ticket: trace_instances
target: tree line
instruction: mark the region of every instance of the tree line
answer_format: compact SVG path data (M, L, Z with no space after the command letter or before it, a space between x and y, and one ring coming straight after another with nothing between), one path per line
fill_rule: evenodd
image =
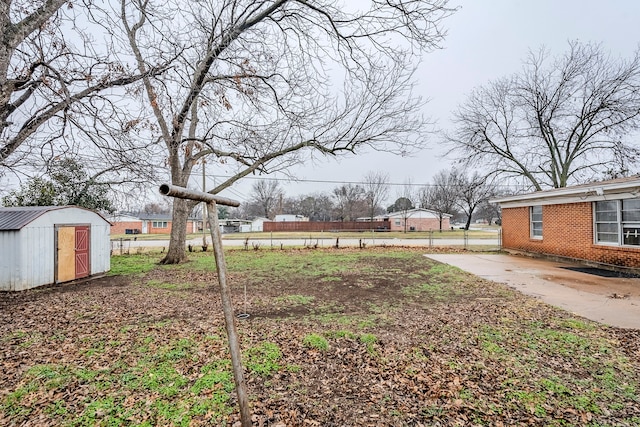
M360 219L369 219L391 213L411 211L416 208L424 208L434 211L440 218L440 229L445 215L453 215L454 220L462 222L465 229L469 228L472 220L477 218L490 222L500 218L499 208L490 203L490 199L500 194L499 187L479 173L468 174L456 169L446 169L437 173L431 183L419 188L408 184L394 194L387 174L383 172L368 172L359 184L348 183L337 186L330 191L316 192L288 197L279 181L259 180L253 184L248 201L235 209L224 209L221 216L229 218L250 219L261 217L273 220L277 214L288 214L299 215L313 221L354 221Z

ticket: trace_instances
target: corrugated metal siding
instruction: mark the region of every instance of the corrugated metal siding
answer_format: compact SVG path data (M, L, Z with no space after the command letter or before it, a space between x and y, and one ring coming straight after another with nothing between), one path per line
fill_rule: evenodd
M22 237L23 249L22 253L23 275L23 289L28 289L37 286L54 283L55 271L55 247L54 240L55 232L52 227L36 227L28 226L22 229Z
M20 257L21 253L20 242L20 231L0 231L0 290L5 291L19 290L15 286L21 282L21 272Z
M111 248L110 239L110 225L106 224L92 224L91 229L90 241L91 247L91 275L103 273L110 270L110 252Z

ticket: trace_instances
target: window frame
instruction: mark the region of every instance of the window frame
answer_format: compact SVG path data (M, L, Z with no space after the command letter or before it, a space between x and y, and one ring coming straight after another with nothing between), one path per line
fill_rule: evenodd
M157 229L164 228L168 228L168 221L152 221L152 228L159 228Z
M625 209L625 202L634 201L639 201L640 199L620 199L616 200L605 200L593 202L592 210L593 212L593 234L594 244L605 246L614 246L634 248L640 248L640 234L637 233L640 231L640 219L625 219L625 213L636 212L640 211L640 206L635 209ZM598 213L611 212L611 210L607 211L598 211L598 204L604 202L615 203L615 209L616 219L608 221L598 220ZM600 234L606 234L613 235L611 231L600 232L600 224L615 224L615 229L616 241L599 240ZM630 235L630 229L634 229L634 236L631 237L636 239L637 244L627 243ZM627 235L625 237L625 231L628 231Z
M530 238L534 240L543 240L543 205L535 205L529 207L529 216L530 234ZM538 215L533 209L539 209L539 214L540 220L534 220L534 215ZM534 227L535 224L540 224L539 228ZM539 230L539 234L535 234L537 230Z

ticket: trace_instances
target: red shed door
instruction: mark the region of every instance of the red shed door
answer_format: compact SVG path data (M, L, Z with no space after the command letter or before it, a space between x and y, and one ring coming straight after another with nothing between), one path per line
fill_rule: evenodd
M75 226L75 279L86 277L90 275L89 248L89 226Z

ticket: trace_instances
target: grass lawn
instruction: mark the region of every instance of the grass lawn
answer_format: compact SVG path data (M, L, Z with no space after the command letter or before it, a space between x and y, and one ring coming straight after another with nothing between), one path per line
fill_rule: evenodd
M423 257L424 249L374 248L365 250L350 249L226 251L231 285L237 313L248 312L251 317L237 322L254 425L273 426L378 426L461 425L640 426L640 331L609 328L545 305L537 300ZM231 426L239 420L224 325L211 253L190 253L190 262L176 266L158 266L159 253L112 257L111 275L84 283L0 294L0 425L113 426L122 425Z

